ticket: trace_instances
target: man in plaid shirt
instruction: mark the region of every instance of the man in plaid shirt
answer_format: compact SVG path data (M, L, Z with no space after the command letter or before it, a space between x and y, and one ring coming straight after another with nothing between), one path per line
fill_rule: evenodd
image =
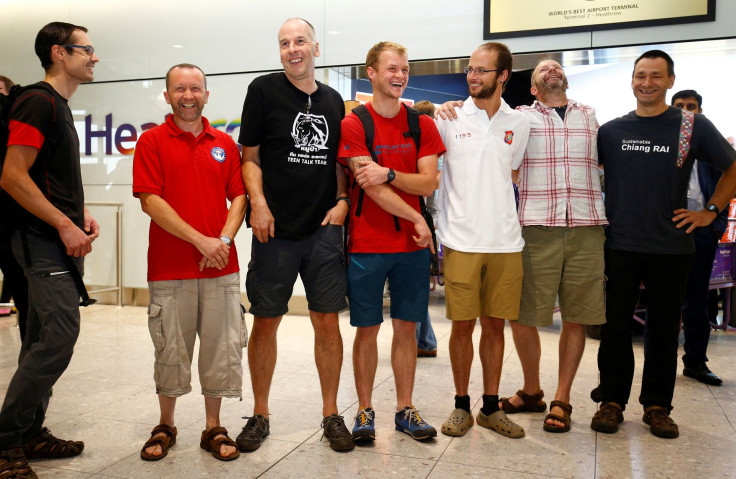
M600 185L596 144L598 126L594 109L567 98L568 81L560 64L553 60L542 60L533 71L531 92L537 98L533 105L517 107L531 120L531 130L525 156L519 171L519 217L525 244L522 254L524 274L519 321L511 323L514 342L523 368L524 386L516 395L502 401L502 408L508 413L545 410L539 376L541 349L537 328L551 325L557 295L563 319L559 345L559 373L557 390L544 423L544 429L551 432L567 432L570 427L570 390L585 347L585 326L605 323L604 288L604 226L607 222L604 210Z

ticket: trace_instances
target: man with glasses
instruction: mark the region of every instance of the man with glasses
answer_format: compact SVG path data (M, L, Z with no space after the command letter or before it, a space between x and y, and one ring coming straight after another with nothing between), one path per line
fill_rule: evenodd
M482 406L476 417L478 424L507 437L518 438L525 436L524 429L511 421L499 407L498 391L503 361L505 322L518 320L522 280L522 249L524 244L518 219L512 177L521 164L529 135L529 120L520 113L511 109L501 96L512 72L512 54L504 44L492 42L482 45L472 53L466 72L470 97L455 112L457 120L438 120L438 128L447 148L440 182L439 195L438 237L444 248L447 317L453 321L449 347L456 392L454 410L442 426L443 434L462 437L474 423L469 392L470 371L474 355L472 337L477 318L480 317L481 334L479 352L483 373Z
M343 251L343 223L348 211L345 173L336 161L341 119L344 115L343 100L335 90L315 80L315 58L321 54L313 26L305 20L293 17L283 24L277 34L283 71L259 77L250 84L244 104L239 141L242 146L242 171L249 199L246 221L253 231L252 250L246 281L246 289L254 320L248 351L250 374L254 397L253 414L236 440L241 451L257 450L269 433L269 394L277 356L277 331L283 315L288 311L288 304L298 273L304 283L310 316L315 335L315 360L320 379L323 404L323 429L332 449L340 451L354 449L353 440L338 412L337 397L342 361L343 346L337 313L345 308L346 281ZM299 402L299 396L295 390L293 400ZM302 414L296 406L292 414Z
M92 251L92 242L99 236L99 226L84 206L78 139L68 101L81 83L93 81L95 64L99 61L84 27L54 21L43 27L36 36L35 50L46 73L44 81L21 93L11 107L8 147L0 180L0 186L20 205L15 216L15 230L11 239L14 255L23 268L28 281L29 305L27 332L20 351L18 369L9 383L0 414L0 477L36 478L28 463L27 459L72 457L80 454L85 446L82 441L67 441L56 438L43 425L52 387L69 364L80 328L80 293L74 281L72 267L82 274L84 256Z

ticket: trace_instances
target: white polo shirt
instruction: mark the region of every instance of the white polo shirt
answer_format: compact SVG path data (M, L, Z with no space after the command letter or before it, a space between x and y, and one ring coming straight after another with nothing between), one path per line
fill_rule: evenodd
M456 109L459 117L453 121L437 119L438 129L446 148L439 190L437 235L441 243L457 251L485 253L509 253L522 251L524 243L521 234L511 176L511 171L520 168L529 136L530 126L529 120L521 113L513 110L502 99L500 108L490 120L485 111L477 108L470 96L461 108Z

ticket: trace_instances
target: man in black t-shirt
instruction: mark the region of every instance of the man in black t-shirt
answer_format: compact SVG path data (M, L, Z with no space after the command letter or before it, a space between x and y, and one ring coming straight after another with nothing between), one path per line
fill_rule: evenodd
M276 334L282 317L288 310L288 304L298 273L304 283L310 316L315 334L315 359L322 389L324 434L333 450L349 450L354 448L353 440L338 412L336 400L342 363L343 345L338 322L338 312L346 308L346 282L343 249L343 224L349 208L345 173L336 161L341 119L345 116L342 98L335 90L315 80L315 59L320 53L313 26L304 19L291 18L282 25L278 34L281 61L285 71L259 77L250 84L244 104L239 141L242 146L242 170L248 196L247 223L253 230L252 251L246 279L246 289L254 320L248 348L249 367L254 397L253 413L236 441L241 451L256 450L269 433L269 414L268 397L276 360Z
M692 233L696 228L710 225L736 192L736 153L706 117L667 106L665 97L675 80L673 60L663 51L652 50L641 55L635 62L631 86L637 101L637 109L600 127L598 134L599 159L605 168L606 189L605 204L609 225L607 232L605 256L607 283L606 323L602 327L598 362L601 385L590 395L603 403L592 419L591 427L598 432L612 433L617 431L630 394L634 371L634 359L630 326L641 283L647 291L647 313L642 386L639 400L645 409L643 419L654 436L672 438L679 436L678 427L670 416L676 374L678 339L683 297L694 249ZM686 210L688 181L695 158L725 171L715 190L702 209L695 211Z
M54 21L43 27L36 37L35 49L46 72L45 80L19 95L11 107L8 147L0 180L0 185L23 209L18 216L11 241L14 255L23 268L28 281L29 311L26 336L21 347L18 368L10 382L0 414L0 477L36 477L25 460L37 458L71 457L81 453L85 443L79 441L66 441L55 438L43 425L51 389L69 364L80 327L79 302L80 296L70 268L83 269L83 257L92 251L92 243L99 234L99 226L85 208L79 157L79 143L68 101L81 83L93 81L93 68L99 60L84 27Z

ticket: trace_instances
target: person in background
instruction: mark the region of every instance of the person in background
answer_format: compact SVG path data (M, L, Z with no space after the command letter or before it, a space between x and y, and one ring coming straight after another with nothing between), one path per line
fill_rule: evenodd
M722 380L707 367L707 348L711 331L708 307L709 284L714 261L719 241L727 227L728 219L728 203L710 225L696 228L693 232L695 251L686 290L682 324L684 338L683 375L709 385L718 386L722 385ZM688 210L697 211L701 209L712 195L721 176L721 172L707 163L695 159L689 181L688 194ZM671 105L695 113L702 113L702 96L694 90L682 90L672 96Z
M417 324L416 336L417 340L417 357L437 357L437 340L432 325L429 311L428 309L426 320ZM432 217L436 226L437 219L436 190L439 186L439 183L442 157L438 161L437 181L435 186L435 190L432 194L425 197L426 208ZM419 112L432 118L434 118L435 107L430 101L419 101L412 106Z
M0 94L4 95L8 95L9 94L11 89L15 84L11 79L3 75L0 75Z
M17 319L21 341L25 338L28 309L28 285L21 266L14 257L10 245L12 229L7 212L0 219L0 269L3 275L3 283L0 295L0 303L8 303L12 297L17 313ZM11 88L16 84L9 78L0 74L0 95L9 95ZM1 196L6 194L0 190L0 203L8 199Z

